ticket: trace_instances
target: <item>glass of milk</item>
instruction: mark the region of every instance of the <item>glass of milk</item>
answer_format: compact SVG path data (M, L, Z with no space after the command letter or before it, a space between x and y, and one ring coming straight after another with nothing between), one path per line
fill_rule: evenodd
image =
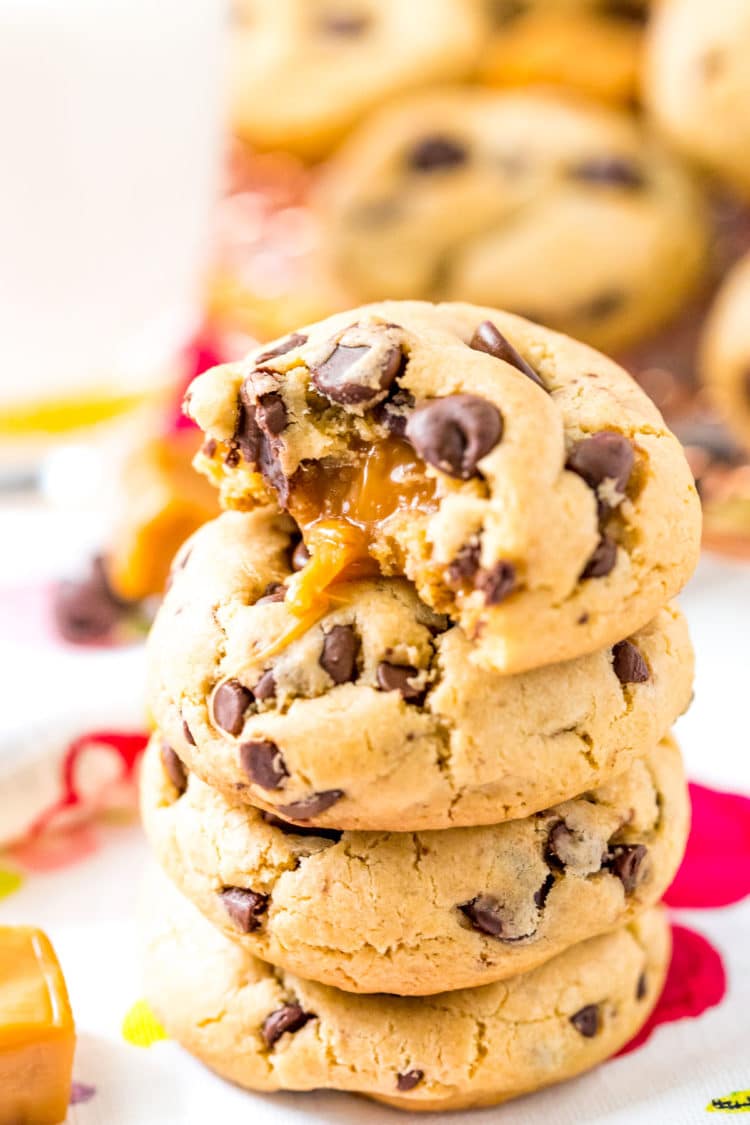
M0 452L15 459L27 457L52 437L124 414L163 391L175 355L197 322L209 220L219 178L223 104L222 83L225 13L221 0L0 0Z

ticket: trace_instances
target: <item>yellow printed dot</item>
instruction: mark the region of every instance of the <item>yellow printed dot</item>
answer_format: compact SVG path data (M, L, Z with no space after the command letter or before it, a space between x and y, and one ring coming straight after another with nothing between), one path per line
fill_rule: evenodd
M122 1037L133 1046L146 1048L161 1040L167 1039L166 1033L148 1004L145 1000L138 1000L131 1008L124 1018L122 1026Z
M0 868L0 900L1 900L20 890L24 883L24 877L18 872L13 870Z
M750 1090L735 1091L722 1097L714 1097L706 1107L707 1112L736 1113L740 1112L743 1113L750 1112Z

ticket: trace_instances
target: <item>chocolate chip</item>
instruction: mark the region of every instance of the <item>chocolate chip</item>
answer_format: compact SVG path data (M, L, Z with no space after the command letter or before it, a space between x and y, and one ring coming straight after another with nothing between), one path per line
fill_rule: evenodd
M415 1088L424 1078L424 1072L420 1069L412 1069L408 1071L397 1075L397 1089L401 1092L406 1092Z
M73 643L89 643L106 638L132 605L116 595L110 584L103 557L97 556L90 561L86 574L81 579L60 581L54 592L52 607L57 630L64 639Z
M406 437L425 461L454 478L466 480L478 474L477 465L500 441L503 431L503 421L499 410L487 400L471 394L457 394L451 396L429 400L416 408L409 419L406 429Z
M463 546L446 570L446 578L449 584L459 586L474 579L479 568L481 551L479 542L473 542Z
M216 440L212 438L208 438L203 444L200 452L208 458L212 458L216 452L217 444Z
M244 743L239 748L240 764L251 780L265 790L274 790L282 787L285 780L289 775L282 755L277 744L269 740L257 740Z
M643 972L639 975L636 987L636 1000L639 1001L643 1000L647 994L648 989L648 985L646 973Z
M465 915L475 929L490 936L497 937L502 936L504 925L502 914L503 909L502 905L494 896L482 894L467 902L459 905L458 909Z
M643 25L647 22L649 13L646 5L640 0L606 0L605 9L606 13L615 18Z
M606 480L612 480L617 491L624 493L633 470L634 462L634 451L631 441L623 435L614 431L600 431L592 436L577 442L573 445L566 462L566 468L583 478L592 489L596 489Z
M490 18L497 27L506 26L514 21L528 11L527 4L522 0L490 0L488 11Z
M622 292L613 290L600 293L574 311L573 315L579 318L596 321L605 319L619 310L625 302L625 296Z
M268 895L239 887L226 887L218 894L228 915L242 933L248 934L258 929L261 924L261 917L267 910L269 899Z
M647 872L644 862L648 853L647 849L644 845L638 844L636 845L616 845L611 848L606 865L622 882L626 895L631 894L644 879Z
M295 1033L311 1020L317 1018L315 1014L305 1012L299 1004L295 1003L286 1005L267 1016L262 1026L261 1033L268 1047L272 1047L284 1033Z
M602 577L608 575L615 567L617 556L617 544L610 536L603 534L580 576L580 580Z
M485 604L489 606L495 606L500 604L515 590L517 581L516 569L512 563L500 560L490 569L482 571L478 576L475 583L477 588L484 593Z
M644 187L645 179L642 169L626 157L612 156L602 156L589 158L571 167L569 173L572 178L602 186L625 187L631 189Z
M168 778L181 797L187 788L187 772L180 758L171 746L162 741L160 749L160 756L164 770Z
M252 701L252 693L234 678L223 683L214 694L213 703L213 714L215 723L222 729L231 735L237 735L242 728L245 712Z
M350 345L337 344L327 359L311 370L312 383L326 398L342 405L357 405L370 402L375 403L394 381L400 369L403 357L400 349L394 346L387 349L374 370L363 360L373 349L368 345Z
M419 675L418 669L410 665L398 665L387 662L381 662L378 666L376 672L376 678L379 689L387 692L398 691L406 702L410 703L421 704L425 695L425 689L409 682Z
M276 682L273 670L269 668L260 678L255 685L252 691L255 700L264 701L276 697Z
M283 508L288 500L288 482L280 462L281 443L278 436L286 421L286 409L280 396L275 392L264 394L255 402L253 374L241 386L238 421L233 440L240 449L245 460L259 471L265 480L276 492L279 503Z
M365 13L349 12L323 14L318 23L319 28L325 33L344 37L352 37L360 35L367 29L371 22L369 16Z
M283 399L279 393L273 392L262 395L259 399L256 408L256 419L263 429L275 436L281 433L287 425L288 416L286 406Z
M260 812L261 818L271 826L277 828L288 835L296 835L304 837L314 837L327 839L333 842L339 842L343 835L341 830L319 827L310 827L292 824L273 814L264 810Z
M374 408L373 417L376 422L382 425L394 436L401 437L405 435L409 412L413 410L415 403L414 397L408 390L400 389L394 394Z
M276 357L286 354L290 351L304 344L307 340L307 336L299 333L292 333L277 344L256 357L255 364L260 365Z
M191 746L195 746L196 743L189 726L186 720L183 719L182 728L183 726L183 732L186 740Z
M286 596L286 586L279 582L271 582L265 589L261 597L256 600L255 605L283 602Z
M485 319L476 329L469 345L473 350L481 351L511 364L542 388L546 390L546 385L538 374L499 331L491 321Z
M638 683L647 682L650 677L649 668L643 656L639 650L632 642L625 640L613 646L613 668L617 677L621 684Z
M343 790L333 789L316 793L285 806L280 806L279 810L284 816L293 820L305 821L320 815L326 811L345 795Z
M309 562L311 555L304 541L301 538L294 548L291 558L291 566L296 571L301 570Z
M356 659L359 643L353 627L343 625L335 625L325 635L321 654L319 658L319 664L328 674L336 685L353 681L357 674Z
M534 901L536 905L540 910L544 908L550 892L555 882L555 876L549 873L540 888L534 894Z
M463 165L468 160L468 150L462 142L449 136L436 134L422 139L410 149L407 155L408 164L415 171L428 173L438 170L445 170Z
M598 1005L591 1004L584 1007L570 1017L570 1022L583 1037L592 1038L596 1035L600 1027L600 1017Z
M258 464L262 439L262 432L256 420L254 403L244 401L243 389L238 406L237 420L230 448L225 462L233 468L240 460L232 455L238 451L247 463L254 465Z

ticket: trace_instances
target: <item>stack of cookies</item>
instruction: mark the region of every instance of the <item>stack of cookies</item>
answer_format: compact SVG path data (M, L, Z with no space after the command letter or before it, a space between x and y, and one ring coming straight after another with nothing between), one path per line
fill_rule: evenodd
M680 754L668 730L691 700L692 653L684 619L671 601L696 565L700 531L699 500L681 448L650 401L621 368L590 348L511 314L467 305L403 301L358 308L302 330L236 365L212 370L192 384L186 407L207 435L196 464L219 486L225 511L180 550L151 639L151 694L157 732L146 757L142 783L144 820L158 860L179 891L159 883L148 914L147 995L171 1035L223 1076L255 1090L330 1088L358 1092L413 1111L491 1104L582 1072L620 1049L644 1023L659 995L669 957L669 931L657 903L678 867L687 837L688 805Z

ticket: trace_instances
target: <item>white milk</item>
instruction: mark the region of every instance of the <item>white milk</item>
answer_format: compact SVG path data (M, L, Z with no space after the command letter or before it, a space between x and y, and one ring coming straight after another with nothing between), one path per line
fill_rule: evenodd
M221 0L0 0L0 414L46 400L139 393L183 342L196 321L209 218L219 176L223 100L222 79L225 12Z

